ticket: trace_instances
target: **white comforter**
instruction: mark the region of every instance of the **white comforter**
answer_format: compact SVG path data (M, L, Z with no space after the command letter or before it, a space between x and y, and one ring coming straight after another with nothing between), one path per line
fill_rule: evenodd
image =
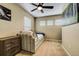
M41 34L37 34L38 40L39 40L43 39L43 35Z

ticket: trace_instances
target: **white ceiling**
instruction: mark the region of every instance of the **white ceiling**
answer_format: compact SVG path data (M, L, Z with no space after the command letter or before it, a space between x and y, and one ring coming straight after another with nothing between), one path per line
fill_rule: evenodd
M44 11L44 13L42 13L38 10L36 10L33 12L30 11L37 7L34 6L30 3L20 3L19 5L31 14L35 17L39 17L48 16L60 14L62 14L62 13L64 10L68 5L68 3L44 3L44 6L54 6L54 8L52 9L43 9ZM36 4L38 4L37 2Z

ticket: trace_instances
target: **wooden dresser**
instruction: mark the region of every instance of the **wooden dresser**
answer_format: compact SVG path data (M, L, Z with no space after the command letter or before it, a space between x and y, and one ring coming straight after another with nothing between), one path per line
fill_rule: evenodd
M11 37L0 38L0 56L13 56L14 55L21 50L20 43L20 37L16 36L9 36Z

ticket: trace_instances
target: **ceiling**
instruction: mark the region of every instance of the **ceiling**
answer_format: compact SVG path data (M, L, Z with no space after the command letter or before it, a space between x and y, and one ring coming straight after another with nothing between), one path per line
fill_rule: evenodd
M54 8L52 9L43 9L44 13L42 13L38 10L36 10L33 12L30 11L37 7L34 6L30 3L20 3L18 4L32 15L32 16L37 17L49 16L54 15L62 14L64 10L68 5L68 3L44 3L44 6L54 6ZM37 4L38 6L38 3L34 3Z

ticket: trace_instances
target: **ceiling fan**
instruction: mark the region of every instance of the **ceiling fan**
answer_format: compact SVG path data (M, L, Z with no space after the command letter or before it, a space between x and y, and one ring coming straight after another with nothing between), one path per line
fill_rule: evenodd
M38 5L33 3L31 4L34 6L36 6L36 8L30 11L32 12L36 10L38 10L42 12L43 13L44 13L43 9L53 9L55 7L53 6L46 6L42 5L45 3L39 3Z

